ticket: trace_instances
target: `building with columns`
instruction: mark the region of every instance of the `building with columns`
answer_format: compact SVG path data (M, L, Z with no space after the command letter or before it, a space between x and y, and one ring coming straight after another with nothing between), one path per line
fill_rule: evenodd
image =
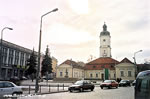
M8 42L3 40L2 49L2 55L1 70L1 74L0 72L1 77L0 79L7 80L11 79L10 78L15 76L20 77L24 76L25 71L26 67L26 62L28 58L29 60L30 55L32 52L32 50L28 49L18 45ZM34 53L37 55L37 52Z
M0 76L1 74L0 78L1 76L0 80L9 80L9 79L14 77L16 76L20 78L21 77L25 75L25 70L27 69L26 62L30 57L31 54L33 50L28 49L18 45L3 40L2 47L2 60L0 70L1 68ZM57 59L55 57L51 57L52 59L52 65L54 76L56 73ZM44 54L41 54L41 58L40 62L41 63L42 63L43 58ZM37 58L38 60L38 52L34 52ZM41 65L40 63L40 68L41 68Z

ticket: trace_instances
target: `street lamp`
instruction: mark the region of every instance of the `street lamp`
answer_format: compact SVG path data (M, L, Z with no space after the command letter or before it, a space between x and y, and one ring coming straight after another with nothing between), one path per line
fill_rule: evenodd
M51 12L55 12L58 11L58 8L57 8L53 9L53 10L46 13L41 16L40 25L40 29L39 42L38 56L38 65L36 75L36 80L35 93L37 93L39 89L38 81L39 79L40 65L40 57L41 47L41 43L42 29L42 21L43 17L51 13Z
M0 52L0 80L2 78L1 74L2 74L1 70L2 72L2 62L3 64L2 60L2 56L3 50L2 52L3 49L2 48L3 36L3 32L5 29L12 30L14 29L9 27L4 27L1 31L1 41L0 45L1 43Z
M142 52L142 50L140 50L134 53L134 55L133 60L134 58L135 70L135 78L137 75L138 71L136 63L136 57L135 57L137 53Z

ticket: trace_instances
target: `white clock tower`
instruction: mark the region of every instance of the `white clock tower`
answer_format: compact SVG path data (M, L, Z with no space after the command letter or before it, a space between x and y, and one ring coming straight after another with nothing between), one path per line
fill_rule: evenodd
M109 31L107 31L107 27L105 23L104 22L103 29L103 30L100 34L100 57L111 57L111 37Z

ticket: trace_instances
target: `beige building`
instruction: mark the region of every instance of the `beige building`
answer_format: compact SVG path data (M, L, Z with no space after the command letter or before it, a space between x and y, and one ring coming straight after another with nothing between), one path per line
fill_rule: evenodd
M125 58L121 61L120 62L112 58L108 57L100 57L86 64L85 65L84 67L79 65L79 64L71 60L67 60L58 66L57 67L56 72L57 70L56 77L57 78L74 78L79 79L96 80L100 80L115 79L120 78L126 80L135 80L135 66L129 59Z
M66 61L59 65L57 68L56 78L75 78L80 79L84 78L84 67L79 65L79 64L74 61L70 60L66 60Z
M115 70L115 66L118 62L118 61L112 58L108 57L101 57L99 58L98 58L90 62L85 65L85 79L96 80L102 80L111 79L115 79L115 73L116 75Z
M52 59L52 70L53 68L52 72L55 73L56 73L56 69L58 61L57 60L55 57L51 57Z
M131 61L126 58L124 58L120 63L115 66L116 74L116 78L120 78L126 80L135 80L135 66Z
M111 38L110 33L111 32L107 31L107 27L105 23L104 23L102 32L100 32L100 57L92 61L87 63L81 67L79 64L73 61L69 60L66 61L57 67L57 78L77 78L81 79L82 78L92 80L102 80L113 79L122 78L120 79L134 80L135 78L135 66L131 61L126 58L125 58L120 62L112 58L111 51Z

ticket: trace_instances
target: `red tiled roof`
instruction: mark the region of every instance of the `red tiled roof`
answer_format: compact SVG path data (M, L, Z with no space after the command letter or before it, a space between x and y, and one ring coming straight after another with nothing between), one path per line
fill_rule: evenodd
M133 63L129 60L130 59L125 58L120 62L118 63L128 63L135 64Z
M113 63L118 63L118 61L112 58L108 57L101 57L99 58L94 60L86 64L89 64L87 65L94 64L113 64L111 63L115 64Z
M111 70L115 70L115 67L114 66L119 63L118 61L112 58L108 57L101 57L99 58L94 60L86 64L85 67L86 70L104 70L102 69L107 68Z

